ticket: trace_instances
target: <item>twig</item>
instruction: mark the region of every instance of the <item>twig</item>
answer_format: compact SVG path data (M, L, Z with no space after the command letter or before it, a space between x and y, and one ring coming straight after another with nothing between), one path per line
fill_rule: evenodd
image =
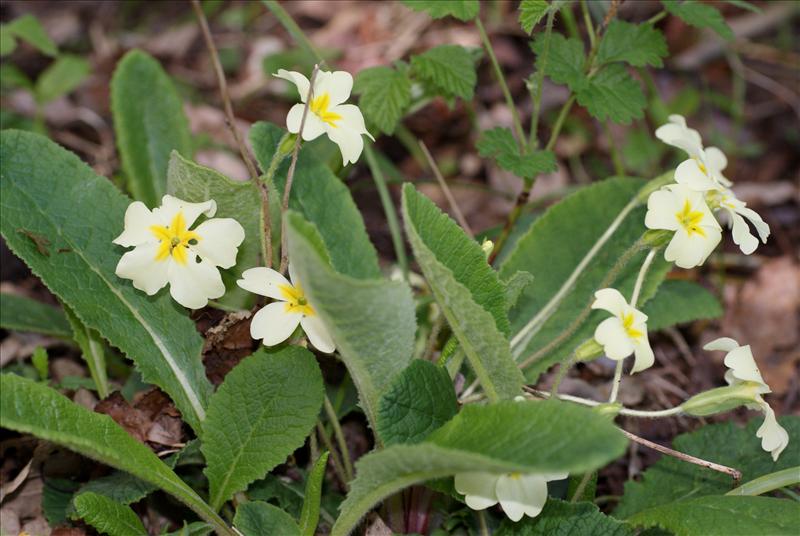
M285 272L288 264L288 253L286 232L285 215L288 209L289 199L297 161L302 140L302 136L311 102L313 97L315 79L319 70L319 64L315 64L309 83L309 87L294 148L292 154L292 158L286 179L282 202L282 209L281 214L282 218L281 237L281 260L279 270L280 273Z
M423 152L429 166L432 170L447 200L449 205L460 225L471 238L475 236L459 207L437 165L432 155L422 140L419 140L419 145Z
M626 437L635 442L667 455L674 457L683 461L711 469L723 473L730 475L734 481L734 485L738 486L742 476L741 472L734 468L712 462L674 450L635 435L623 429L620 429Z

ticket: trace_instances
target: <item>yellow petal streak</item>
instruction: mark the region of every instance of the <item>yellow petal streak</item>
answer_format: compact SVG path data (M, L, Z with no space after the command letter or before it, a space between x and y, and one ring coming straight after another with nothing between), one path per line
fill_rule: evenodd
M187 230L185 219L181 210L173 218L168 226L153 225L149 229L160 242L155 259L159 261L165 260L171 256L177 262L182 265L186 265L188 258L188 250L191 240L200 241L200 237L196 232Z
M633 327L634 319L633 313L628 313L623 316L622 320L623 322L623 326L625 330L627 335L632 339L639 339L644 335L643 332Z
M286 301L285 306L285 311L288 313L300 313L306 316L315 316L315 311L308 303L301 286L297 284L294 285L280 285L279 288Z
M688 235L696 234L705 237L706 233L700 225L704 216L703 212L692 209L691 205L688 199L687 199L684 204L683 208L678 212L675 215L679 223L686 231Z
M328 110L330 101L330 97L328 93L323 94L313 98L310 104L310 110L314 113L324 122L332 127L337 128L336 121L342 119L341 115Z

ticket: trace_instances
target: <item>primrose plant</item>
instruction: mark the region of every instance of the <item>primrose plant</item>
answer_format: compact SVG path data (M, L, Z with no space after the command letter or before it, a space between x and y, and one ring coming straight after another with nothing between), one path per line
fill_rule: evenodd
M240 182L193 161L194 143L176 90L159 63L142 51L130 51L119 63L111 84L112 108L125 192L42 134L2 130L2 236L63 305L63 312L4 294L4 328L46 332L76 342L100 398L121 387L123 377L109 379L105 358L119 353L129 360L139 379L168 395L186 425L185 439L163 458L108 417L71 401L69 387L47 384L46 352L35 355L39 381L3 370L1 426L66 447L113 469L106 477L77 480L59 514L110 534L155 534L131 506L160 488L193 511L177 534L272 535L351 534L373 509L397 532L441 534L636 534L651 527L668 534L791 534L800 513L796 500L767 494L797 484L799 418L779 418L764 397L770 393L750 347L725 336L705 345L706 351L726 351L724 379L675 406L651 411L622 406L626 373L646 376L654 365L653 334L678 323L717 317L723 312L716 298L686 274L667 280L670 270L703 267L718 248L726 225L743 254L752 254L771 234L763 219L734 195L723 151L707 146L682 115L646 111L657 129L646 136L686 153L681 163L644 179L627 176L624 168L561 199L530 222L528 196L537 177L559 166L553 149L572 107L581 106L594 121L626 124L645 117L647 98L628 68L659 68L669 51L656 23L668 15L731 37L721 14L709 3L663 0L663 10L642 24L617 19L618 3L523 0L518 7L522 33L533 34L534 69L527 81L533 105L527 133L483 25L478 1L404 1L405 6L437 18L453 17L475 27L484 45L479 51L446 44L352 75L327 65L305 37L299 43L317 65L304 73L280 68L269 83L292 94L285 127L258 121L239 150L252 176ZM402 185L399 218L384 177L399 175L372 135L414 139L401 120L436 99L471 102L476 91L476 64L485 57L512 113L511 124L476 133L478 154L520 179L522 190L501 231L474 236L455 205L456 222L410 183ZM364 164L375 181L395 247L396 265L382 266L343 177ZM621 429L636 418L705 417L743 406L764 413L744 429L732 423L709 425L675 439L673 450ZM666 455L638 480L629 482L615 508L595 506L598 471L623 455L630 440ZM607 399L591 399L560 391L572 366L606 356L614 366ZM208 373L203 360L240 324L254 341L222 379ZM545 77L570 93L544 140L539 137ZM355 463L340 422L349 414L366 422L372 448ZM556 31L556 17L576 29L575 13L582 14L588 43ZM295 35L300 30L279 3L265 0L266 7ZM324 379L319 363L341 368L345 381ZM423 145L423 163L439 176L434 159Z

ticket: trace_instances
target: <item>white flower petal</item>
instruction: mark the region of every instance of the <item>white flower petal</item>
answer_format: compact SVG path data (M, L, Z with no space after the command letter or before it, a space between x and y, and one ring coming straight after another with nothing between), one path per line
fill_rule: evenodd
M788 432L778 423L774 412L770 406L762 400L761 405L765 415L764 421L757 431L756 436L762 439L762 449L772 454L773 461L777 461L783 450L788 446L789 440Z
M161 225L166 226L170 225L173 219L178 212L183 212L186 228L190 229L196 220L200 215L204 215L209 218L213 217L217 209L215 200L210 200L200 203L193 203L182 200L169 195L164 195L162 199L162 205L152 211L157 218Z
M294 285L300 285L302 288L302 283L299 279L295 270L293 263L289 262L287 269L291 283Z
M720 172L726 168L728 164L727 158L719 148L715 147L709 147L704 150L706 163L714 170Z
M714 340L706 344L703 348L704 350L711 351L719 350L728 352L737 348L740 346L738 342L731 338L726 337L722 337Z
M679 164L675 171L675 180L678 184L682 184L695 191L701 192L722 188L712 178L701 170L697 160L693 159L689 159Z
M766 243L767 239L770 234L770 229L768 224L762 219L760 215L751 209L746 207L741 207L736 209L736 212L748 219L755 228L762 242Z
M148 242L155 242L156 239L149 227L160 222L149 209L142 202L136 201L128 205L124 218L124 230L118 237L113 240L113 243L126 247L135 246Z
M645 218L645 224L647 228L652 229L677 230L679 223L674 215L681 210L678 198L669 189L662 189L650 194L648 201L648 209Z
M211 263L201 259L197 263L198 257L192 251L187 254L187 263L183 265L173 261L169 262L168 275L170 286L170 294L179 304L191 309L198 309L207 305L209 299L216 299L225 294L225 288L218 269Z
M724 364L729 368L732 376L740 381L754 382L762 386L758 393L769 393L771 390L764 380L756 363L750 345L745 345L733 349L728 352L724 360Z
M611 288L605 288L595 292L595 300L591 306L592 309L602 309L608 311L620 319L625 314L628 303L624 297L617 289Z
M495 489L499 477L495 474L482 472L472 472L468 473L455 474L454 485L457 492L465 496L465 502L472 510L482 510L492 506L498 502Z
M244 271L241 279L236 281L238 286L250 292L278 300L286 300L286 298L280 289L282 285L291 286L291 284L285 277L275 270L264 267L256 267Z
M245 232L241 225L235 220L231 218L216 218L205 221L194 230L200 238L195 245L189 247L202 258L209 261L215 265L226 269L235 265L238 248L245 238Z
M728 212L731 223L731 232L734 243L739 246L742 253L748 255L753 253L757 248L759 243L757 238L751 234L750 229L742 216L732 211Z
M134 249L125 253L118 262L115 272L118 277L131 280L135 288L144 292L149 295L153 295L166 285L168 281L168 267L172 260L168 259L160 261L156 260L159 244L155 242L139 245Z
M616 317L611 317L601 322L597 327L595 331L594 336L598 343L604 347L604 352L610 359L617 360L623 359L630 355L634 352L634 347L632 341L628 336L621 320Z
M335 349L335 345L327 329L318 315L312 316L303 316L300 322L303 330L306 334L310 343L318 350L324 353L332 353Z
M523 475L515 474L501 475L497 482L496 489L497 498L503 510L512 521L519 521L523 515L535 517L542 511L547 499L547 484L542 475L534 474Z
M303 127L303 140L310 141L315 139L325 132L325 123L315 114L310 109L306 117L306 121ZM287 117L287 128L290 133L296 134L299 132L305 105L301 103L297 103L291 108Z
M370 134L366 131L363 116L357 106L348 104L333 107L331 111L340 115L341 119L336 122L336 126L326 125L325 127L328 135L331 140L338 145L342 154L344 164L355 163L359 158L364 146L362 134Z
M335 106L344 103L349 98L353 85L353 77L349 72L343 71L328 72L324 71L319 71L315 80L314 95L315 97L324 95L326 92L329 96L329 106Z
M634 364L631 370L631 374L637 373L651 367L654 363L654 354L649 342L645 326L643 331L644 335L644 341L634 343L634 353L635 357Z
M721 240L721 234L720 230L712 227L707 227L701 224L705 236L697 234L689 235L682 227L677 230L665 251L665 260L673 262L679 267L687 269L702 265L710 254Z
M279 69L278 73L274 74L273 76L284 79L294 84L296 87L300 96L301 102L305 103L309 92L310 84L309 80L301 73L294 71L288 71L284 69Z
M286 311L286 304L282 302L272 302L261 309L253 316L250 329L251 337L256 340L261 339L266 346L273 346L281 343L290 337L297 327L301 320L303 314L297 313L291 313Z
M670 122L658 128L655 132L656 137L665 143L684 150L691 157L697 157L701 155L703 150L701 137L698 131L687 127L685 119L681 116L676 114L668 117Z

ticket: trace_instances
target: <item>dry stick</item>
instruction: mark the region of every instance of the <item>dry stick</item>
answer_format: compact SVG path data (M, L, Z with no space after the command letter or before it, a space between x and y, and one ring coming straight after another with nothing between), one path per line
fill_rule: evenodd
M423 152L427 161L444 193L449 205L460 225L470 237L474 237L474 234L460 209L436 163L432 155L422 140L420 140L419 145Z
M620 429L624 435L633 441L653 449L664 454L674 457L683 461L711 469L723 473L730 475L734 480L734 485L738 485L742 475L740 471L734 468L712 462L680 452L650 441L635 435L623 429Z
M281 273L285 272L288 264L288 252L285 219L285 215L288 209L289 199L293 180L304 128L311 102L313 98L313 90L316 77L319 70L319 64L315 64L309 83L309 88L300 124L292 154L292 158L286 179L282 202L281 253L281 259L279 271Z

